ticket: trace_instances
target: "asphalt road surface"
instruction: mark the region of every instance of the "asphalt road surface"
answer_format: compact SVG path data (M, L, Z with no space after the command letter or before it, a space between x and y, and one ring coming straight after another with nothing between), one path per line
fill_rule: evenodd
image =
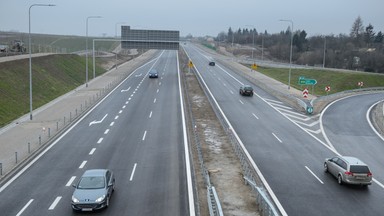
M189 188L186 155L183 115L181 111L181 102L179 82L177 52L173 51L159 52L158 58L154 59L136 70L107 97L68 131L43 155L17 178L6 187L0 188L0 215L10 216L17 215L37 216L48 215L79 215L71 209L71 197L74 190L72 184L76 183L86 169L103 168L111 169L115 173L116 181L116 187L108 209L95 212L96 215L193 215L190 204L192 192ZM148 72L152 68L156 68L159 73L159 78L155 79L148 78Z
M325 158L333 156L337 154L325 143L314 137L291 119L308 118L299 113L295 113L290 107L258 87L254 86L255 95L251 97L246 97L239 95L239 87L244 84L252 85L245 79L217 62L216 66L209 66L208 62L212 60L212 56L190 44L186 44L184 47L195 66L227 117L266 179L284 210L289 215L381 215L383 211L384 190L379 184L375 183L367 188L358 186L338 186L336 179L323 171L323 165ZM327 123L332 124L336 121L341 125L346 118L339 118ZM344 109L332 112L336 115L343 113L347 114ZM329 130L340 131L337 125ZM359 114L359 110L354 109L352 113ZM289 115L283 113L283 109L289 111ZM328 118L324 117L323 122L327 122Z

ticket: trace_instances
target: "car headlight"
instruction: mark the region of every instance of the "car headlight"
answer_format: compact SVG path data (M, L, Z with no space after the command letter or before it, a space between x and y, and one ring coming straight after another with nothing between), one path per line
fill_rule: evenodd
M107 196L104 195L100 197L95 200L95 202L102 202L105 198Z
M72 202L76 203L80 202L79 201L76 197L72 196Z

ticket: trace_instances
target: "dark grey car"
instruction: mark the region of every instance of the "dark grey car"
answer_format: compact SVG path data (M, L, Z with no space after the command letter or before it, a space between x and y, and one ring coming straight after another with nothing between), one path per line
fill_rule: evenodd
M328 172L337 178L339 184L347 183L348 184L364 185L368 185L372 184L372 173L367 165L357 158L348 156L338 156L326 159L324 165L324 172Z
M77 185L72 185L76 188L72 196L72 206L73 210L80 211L92 211L108 207L110 199L115 187L115 178L113 172L107 169L92 169L90 170L86 170L80 179Z
M151 69L149 72L149 78L158 78L158 73L156 69Z
M244 85L240 87L239 93L242 95L253 96L254 92L253 93L253 88L251 86L247 85Z

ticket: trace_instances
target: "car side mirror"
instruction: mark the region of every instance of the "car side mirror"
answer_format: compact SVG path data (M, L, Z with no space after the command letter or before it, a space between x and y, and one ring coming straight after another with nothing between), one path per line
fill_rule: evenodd
M73 183L72 187L76 188L76 185L74 184Z

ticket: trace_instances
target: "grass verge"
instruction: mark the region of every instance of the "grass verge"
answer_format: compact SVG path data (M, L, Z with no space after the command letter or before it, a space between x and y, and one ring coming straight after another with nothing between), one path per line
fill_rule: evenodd
M51 55L47 56L32 58L32 76L33 104L33 110L70 91L85 83L85 58L77 55ZM0 128L13 120L29 112L29 59L23 59L14 61L0 63ZM96 66L96 76L105 72L105 70L99 66ZM93 70L92 64L89 64L89 78ZM88 60L92 63L92 58Z

